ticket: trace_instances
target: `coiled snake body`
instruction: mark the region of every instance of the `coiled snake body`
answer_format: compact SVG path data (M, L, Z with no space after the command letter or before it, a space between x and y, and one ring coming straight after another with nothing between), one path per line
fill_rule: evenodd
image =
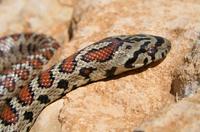
M36 74L43 64L47 63L53 53L59 46L57 42L53 38L40 34L26 33L24 34L16 34L0 38L0 56L1 54L0 63L0 97L1 101L0 116L0 131L28 131L42 110L49 104L60 98L66 94L82 85L109 77L127 71L145 66L151 63L165 58L170 49L171 45L167 39L157 36L144 34L115 36L106 38L87 47L70 56L47 70L43 71L38 75L32 78L29 74ZM17 64L16 61L20 59L21 59ZM30 80L24 83L25 80ZM12 67L8 65L13 64Z

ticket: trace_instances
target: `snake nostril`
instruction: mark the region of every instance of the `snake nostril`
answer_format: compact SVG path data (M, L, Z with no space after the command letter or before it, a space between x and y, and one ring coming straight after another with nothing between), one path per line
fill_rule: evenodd
M127 49L131 49L133 47L131 45L127 45L126 48Z

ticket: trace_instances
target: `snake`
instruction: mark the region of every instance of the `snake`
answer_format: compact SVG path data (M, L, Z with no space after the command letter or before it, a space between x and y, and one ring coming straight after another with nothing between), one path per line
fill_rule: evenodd
M169 40L163 37L154 35L146 34L124 35L119 35L107 37L97 42L93 43L70 56L55 64L46 70L42 70L42 66L47 63L54 53L61 45L56 40L49 36L43 34L31 33L18 33L5 36L0 38L0 96L1 103L0 108L0 131L6 132L19 131L29 131L30 129L41 112L45 107L66 95L68 93L76 89L81 86L107 78L111 78L116 75L136 69L146 67L152 63L165 59L171 48L171 44Z

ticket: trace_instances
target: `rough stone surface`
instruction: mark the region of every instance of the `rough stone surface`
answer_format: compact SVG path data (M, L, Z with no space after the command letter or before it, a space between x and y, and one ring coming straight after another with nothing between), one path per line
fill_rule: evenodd
M184 60L184 64L176 70L174 74L174 78L172 84L172 88L171 93L178 97L176 98L178 99L182 99L180 98L191 96L195 94L199 89L200 85L200 40L198 39L195 43L194 41L194 46L192 50L192 52L187 55L186 56Z
M164 109L158 117L153 119L145 122L138 128L134 130L139 130L157 132L163 131L166 132L175 131L173 130L184 132L192 131L193 132L198 132L200 129L200 110L199 112L200 106L200 43L199 38L194 42L194 46L192 50L184 59L184 64L175 70L174 75L174 77L172 83L172 88L171 93L173 93L176 98L178 102L169 106L168 108Z
M141 73L127 76L106 82L100 82L91 84L68 94L63 108L59 117L62 124L62 131L68 130L69 131L76 131L80 130L87 131L107 131L111 130L116 131L132 131L144 121L154 117L163 107L167 107L171 100L171 96L169 92L171 87L171 75L175 69L177 67L181 64L186 53L188 53L191 49L192 45L190 45L191 41L195 39L198 33L199 25L196 20L196 18L190 18L197 13L191 11L193 3L187 2L184 3L179 1L170 3L166 3L163 1L144 2L132 1L120 2L122 1L102 2L99 4L90 3L88 10L83 9L84 13L82 13L81 20L77 25L77 30L74 36L75 43L82 38L84 43L76 47L79 49L88 45L91 41L94 42L105 36L120 34L131 34L144 32L146 33L157 34L168 37L172 42L172 50L166 59L158 66L147 70ZM193 23L188 23L189 19ZM199 8L198 4L195 9ZM184 15L179 16L180 13ZM131 7L134 10L130 10Z
M63 43L62 47L48 66L68 56L74 52L96 41L108 36L120 34L125 34L148 33L163 36L169 39L172 44L172 48L166 59L157 66L149 68L138 73L130 72L117 77L111 80L97 82L80 88L68 94L62 99L50 105L41 113L31 131L53 132L68 131L132 131L137 128L144 122L157 116L159 112L165 108L171 110L171 106L174 102L174 98L170 93L173 71L183 63L184 57L192 48L191 41L196 40L200 30L200 17L197 16L200 12L200 1L180 0L169 1L161 0L148 1L128 0L74 0L57 0L53 1L43 0L42 2L38 0L31 0L27 1L23 0L3 0L0 4L0 22L3 27L0 34L4 34L23 31L34 31L46 33L53 36ZM190 103L193 107L190 108L191 113L197 107L195 103ZM69 28L72 36L71 42L68 42ZM180 113L180 118L175 119L172 125L182 119ZM176 111L181 110L177 105ZM17 10L13 14L13 7ZM184 130L193 130L188 127ZM197 121L195 117L192 121ZM180 126L180 129L185 128ZM195 114L199 114L197 111Z
M66 35L62 37L66 39L67 37L67 33L66 33L69 21L70 21L72 14L72 7L62 3L58 1L54 1L50 2L47 0L37 1L39 0L28 0L30 1L22 0L1 0L0 7L0 15L1 23L0 21L1 26L0 33L2 34L9 33L13 33L25 31L33 31L40 32L52 35L58 36L59 34Z
M148 132L161 132L159 131L166 132L170 132L174 131L181 132L199 132L200 128L200 110L199 112L200 106L200 92L198 91L195 95L187 98L185 98L179 102L175 104L170 105L167 109L163 110L159 116L159 117L156 118L150 121L147 121L138 128L134 130L142 130Z

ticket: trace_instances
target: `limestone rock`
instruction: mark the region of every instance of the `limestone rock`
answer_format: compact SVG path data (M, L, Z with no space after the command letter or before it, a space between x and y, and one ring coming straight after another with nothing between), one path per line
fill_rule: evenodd
M174 74L174 78L172 84L172 88L171 93L178 97L177 98L177 99L180 98L191 96L195 94L199 89L200 85L200 40L197 40L194 44L194 46L192 50L192 52L187 55L186 56L184 60L184 64L176 70Z
M200 48L199 39L195 41L194 46L192 50L189 54L187 54L184 60L185 61L183 65L177 68L174 73L174 78L172 82L172 88L171 92L176 96L178 96L176 98L178 102L171 105L167 108L163 110L162 110L161 114L158 115L158 117L149 121L144 122L138 129L135 129L135 131L139 130L151 132L157 132L162 131L166 132L175 131L187 132L189 131L194 132L198 132L200 129L200 114L199 110L200 106L200 71L199 73L200 67Z
M35 0L28 0L30 1L22 0L1 0L0 5L0 20L1 27L0 31L1 35L21 32L31 32L31 31L43 33L50 35L51 35L60 41L60 42L69 40L68 39L68 30L67 30L72 16L72 12L73 10L72 5L68 5L58 1L54 1L42 0L43 1Z
M194 39L200 26L196 20L193 17L200 6L187 2L184 3L180 1L169 2L161 1L127 1L125 2L119 1L103 2L96 4L88 2L88 9L84 11L81 17L82 19L78 23L76 33L70 44L77 44L77 49L80 49L104 37L112 35L121 34L149 33L164 36L170 39L172 43L172 50L165 60L159 65L137 74L130 74L126 76L105 82L99 82L88 85L74 91L66 95L67 99L64 101L64 105L61 111L59 118L62 125L62 131L112 131L132 131L144 121L156 116L161 109L169 106L173 99L170 93L172 77L173 71L182 64L184 56L191 50L192 45L190 45L191 39ZM195 12L191 12L193 8L196 8ZM189 19L191 23L188 22Z
M199 91L194 95L190 97L186 98L175 104L170 105L167 109L163 110L159 116L159 117L156 118L152 120L144 122L139 128L135 129L135 131L140 130L148 132L161 132L159 131L166 132L176 131L183 132L189 132L187 131L194 132L198 132L200 129L200 110L199 112L200 106L200 93Z
M31 131L53 132L68 131L132 131L144 122L157 116L159 112L165 108L171 110L170 104L174 104L174 97L170 93L173 71L183 63L183 58L192 48L191 41L196 39L200 30L200 19L198 15L200 12L200 2L187 0L177 0L171 1L159 0L149 1L127 0L56 0L52 1L44 0L31 0L27 1L23 0L2 0L0 4L0 12L1 34L4 34L23 31L35 31L45 33L54 37L60 42L63 43L62 47L47 67L66 57L80 49L107 36L122 34L127 34L146 33L158 35L168 38L172 44L172 48L169 54L163 62L156 66L146 69L139 73L131 72L121 75L113 79L106 81L101 81L84 86L68 94L62 99L52 104L45 109L38 118ZM192 113L192 108L196 108L199 106L194 106L190 109ZM71 41L67 38L71 35ZM186 130L191 130L188 126ZM176 119L177 122L182 119ZM194 118L195 122L198 119ZM13 7L15 10L13 13ZM198 115L198 112L194 112Z

